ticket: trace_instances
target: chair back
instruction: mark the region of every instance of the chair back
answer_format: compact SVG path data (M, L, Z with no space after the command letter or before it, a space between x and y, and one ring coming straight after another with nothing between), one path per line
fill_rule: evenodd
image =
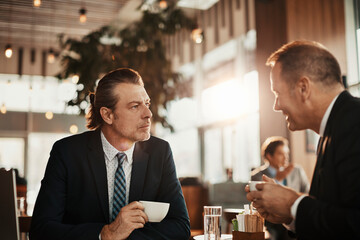
M19 224L17 214L17 206L15 174L12 169L8 171L4 169L0 169L0 231L2 239L13 240L20 240L19 233Z
M206 188L202 185L189 185L187 186L182 186L182 189L185 200L189 215L190 221L190 225L191 229L203 229L203 207L208 204L208 193L207 188Z

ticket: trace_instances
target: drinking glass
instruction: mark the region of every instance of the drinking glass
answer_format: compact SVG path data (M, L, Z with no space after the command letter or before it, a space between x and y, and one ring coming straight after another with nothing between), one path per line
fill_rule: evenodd
M204 240L220 240L221 238L221 221L222 207L220 206L204 206Z

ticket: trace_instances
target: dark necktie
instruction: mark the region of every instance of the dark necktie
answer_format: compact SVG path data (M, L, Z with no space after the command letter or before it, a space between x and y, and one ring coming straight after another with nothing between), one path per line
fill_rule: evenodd
M118 160L118 167L115 173L114 186L113 207L112 213L111 222L115 220L116 217L120 211L123 206L125 206L126 202L126 181L125 174L123 168L123 163L126 158L126 157L125 153L118 152L117 156Z
M323 156L323 147L325 138L323 136L319 138L319 140L317 148L317 159L314 171L311 185L309 194L313 196L317 196L318 194L318 189L319 173Z

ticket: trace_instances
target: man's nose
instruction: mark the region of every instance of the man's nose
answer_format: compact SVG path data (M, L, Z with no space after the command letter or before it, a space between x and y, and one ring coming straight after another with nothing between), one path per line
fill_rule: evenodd
M151 108L145 107L144 114L144 118L151 118L153 115L150 109Z
M273 109L276 113L277 112L281 111L280 107L278 103L278 101L276 98L274 102Z

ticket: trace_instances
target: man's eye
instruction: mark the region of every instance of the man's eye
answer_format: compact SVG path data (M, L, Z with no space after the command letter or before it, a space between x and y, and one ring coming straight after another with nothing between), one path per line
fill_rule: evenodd
M134 109L137 109L138 107L138 105L135 105L130 108Z
M152 103L146 103L145 105L149 108L151 104Z

